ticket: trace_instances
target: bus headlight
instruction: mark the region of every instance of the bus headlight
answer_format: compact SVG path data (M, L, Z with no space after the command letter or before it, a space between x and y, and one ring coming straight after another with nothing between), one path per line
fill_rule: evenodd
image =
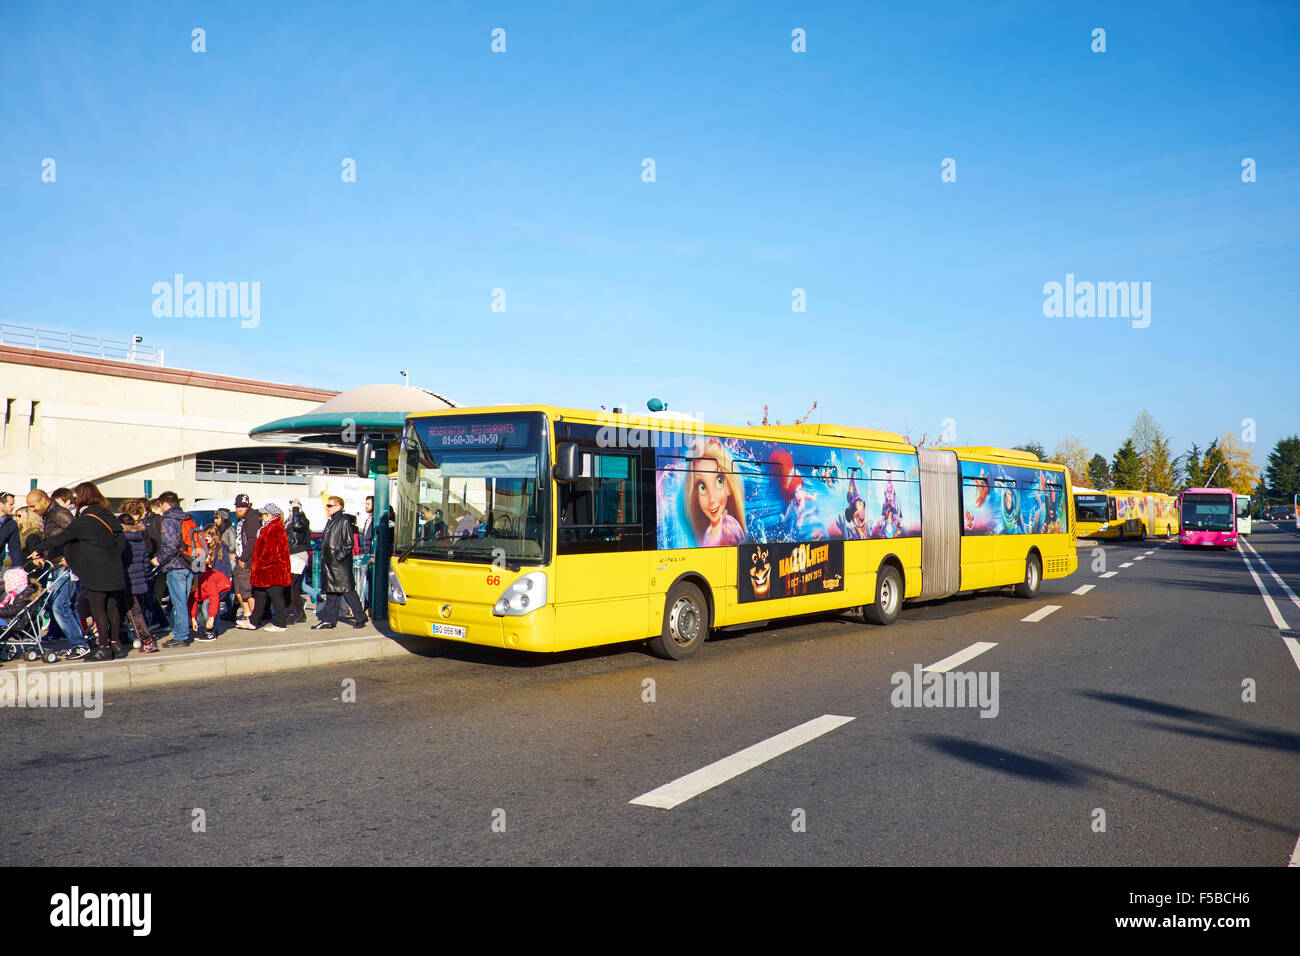
M493 614L497 616L519 616L524 615L547 603L547 581L544 572L536 571L522 576L508 587L497 600L493 608Z
M399 579L395 571L390 568L388 588L388 598L390 603L402 605L406 604L406 595Z

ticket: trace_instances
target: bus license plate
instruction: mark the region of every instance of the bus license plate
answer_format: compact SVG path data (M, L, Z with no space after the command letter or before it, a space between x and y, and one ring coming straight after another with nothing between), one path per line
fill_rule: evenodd
M433 636L446 637L460 639L465 639L466 635L466 628L443 624L431 624Z

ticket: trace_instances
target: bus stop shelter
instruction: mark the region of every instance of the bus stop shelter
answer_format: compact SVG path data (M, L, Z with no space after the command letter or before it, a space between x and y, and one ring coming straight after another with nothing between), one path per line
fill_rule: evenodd
M392 545L384 516L388 513L390 502L388 475L387 444L400 440L406 415L457 407L457 403L435 392L408 386L383 384L362 386L336 395L310 411L257 426L249 433L250 439L283 445L297 443L353 452L368 439L375 451L365 466L374 482L374 564L369 583L372 617L386 618L388 569Z

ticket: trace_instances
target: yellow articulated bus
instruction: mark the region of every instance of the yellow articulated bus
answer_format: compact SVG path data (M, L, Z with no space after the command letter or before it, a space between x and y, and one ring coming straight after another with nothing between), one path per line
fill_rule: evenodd
M1166 494L1116 489L1100 492L1084 489L1075 489L1073 495L1077 520L1077 537L1082 538L1123 540L1127 538L1142 540L1149 535L1160 536L1176 535L1178 531L1178 498Z
M696 652L712 630L801 614L859 608L870 623L890 624L906 599L939 599L961 591L1012 585L1021 597L1033 597L1043 579L1065 577L1077 568L1069 472L1029 454L990 448L917 449L895 433L826 424L741 428L657 415L636 417L542 406L504 406L420 414L407 419L396 466L397 530L389 581L390 621L397 632L544 653L648 638L655 654L678 660Z

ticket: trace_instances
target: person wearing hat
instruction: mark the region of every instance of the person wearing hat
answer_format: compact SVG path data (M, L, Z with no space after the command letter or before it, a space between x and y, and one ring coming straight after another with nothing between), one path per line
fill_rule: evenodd
M165 491L158 497L163 509L161 529L161 540L158 551L150 562L164 574L171 607L172 637L162 645L168 647L186 647L192 643L188 605L194 576L190 562L182 553L182 527L191 516L181 508L179 496L174 491Z
M290 500L291 513L286 523L291 576L289 595L290 606L288 615L290 623L306 623L305 607L301 587L302 578L310 559L311 530L309 521L305 515L300 500L296 498Z
M248 619L237 622L237 627L244 629L258 629L265 615L268 599L272 609L272 622L266 625L266 631L280 632L286 629L286 593L291 581L289 546L281 509L275 503L268 503L261 512L262 526L258 532L251 557L250 580L254 596L253 611Z
M251 499L247 494L241 493L235 497L235 513L236 517L233 573L233 589L237 601L244 611L246 621L253 611L253 588L251 582L251 565L254 549L262 524L262 518L259 512L251 507Z

